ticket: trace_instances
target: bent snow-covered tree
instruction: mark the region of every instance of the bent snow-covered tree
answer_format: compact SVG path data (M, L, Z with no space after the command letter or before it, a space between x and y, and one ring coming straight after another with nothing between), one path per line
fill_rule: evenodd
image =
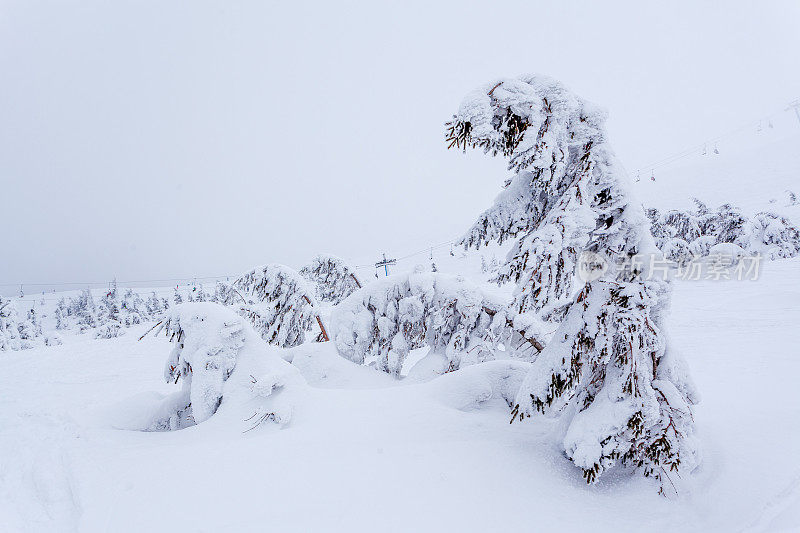
M311 263L300 270L301 275L315 285L317 298L321 301L337 304L361 287L361 283L352 269L348 267L342 259L331 255L318 255Z
M602 111L572 94L561 84L547 77L533 76L491 82L468 96L447 128L449 147L477 147L492 155L503 154L515 173L490 209L483 213L461 242L466 248L517 237L498 279L516 282L511 320L524 326L530 314L557 309L558 329L535 361L519 392L513 414L520 419L538 413L569 418L563 445L567 456L582 469L587 482L594 482L606 470L620 462L660 481L662 489L671 478L668 472L693 466L696 454L690 405L696 401L694 390L677 356L669 349L663 329L663 314L669 306L669 282L650 275L648 258L657 253L642 207L630 195L626 179L607 142ZM583 275L578 277L578 260L593 258L581 263Z
M296 391L302 390L305 385L298 371L269 350L249 324L232 310L215 303L188 303L175 306L166 313L155 334L165 331L173 345L164 370L164 377L169 382L183 381L182 389L164 399L149 424L141 429L155 431L178 430L206 421L225 405L237 424L244 420L251 430L269 420L282 425L289 422L294 407Z
M336 307L332 316L332 330L337 349L345 357L360 364L374 362L377 368L398 377L410 350L428 346L433 353L445 356L443 372L455 370L464 365L494 359L498 344L503 343L510 346L516 339L525 342L510 328L504 300L487 294L475 285L461 278L437 273L418 271L408 275L397 275L381 281L374 282L351 296ZM535 339L526 351L516 354L522 357L529 356L542 346Z
M305 280L294 270L283 265L272 264L256 268L233 281L229 295L229 303L237 307L242 315L247 317L256 329L267 342L282 347L292 347L305 342L307 332L312 331L315 323L319 326L318 341L328 341L327 332L321 319L318 315L316 301Z

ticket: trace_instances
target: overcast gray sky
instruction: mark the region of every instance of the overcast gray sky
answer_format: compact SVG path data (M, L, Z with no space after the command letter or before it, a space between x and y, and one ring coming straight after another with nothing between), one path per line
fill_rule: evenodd
M0 0L0 283L149 279L238 273L257 264L279 262L299 267L317 252L331 252L357 263L373 260L383 251L399 255L458 236L490 203L507 175L502 160L445 150L443 126L468 91L493 78L532 72L547 73L609 110L610 137L626 168L632 169L775 110L800 95L800 2L615 2L468 2L167 2Z

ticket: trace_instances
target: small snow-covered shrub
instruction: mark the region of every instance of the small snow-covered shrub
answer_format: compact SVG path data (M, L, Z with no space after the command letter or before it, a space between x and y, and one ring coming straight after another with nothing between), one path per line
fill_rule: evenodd
M56 346L64 344L61 336L54 332L49 332L44 335L44 342L45 346Z
M77 298L71 300L68 309L68 316L72 319L69 321L78 327L80 333L83 333L89 329L96 327L98 324L98 310L90 289L86 288L80 292Z
M760 212L746 222L741 235L737 238L736 242L751 253L757 253L772 259L796 257L800 251L800 230L786 218L772 212Z
M300 389L305 385L299 371L270 351L246 320L230 309L215 303L188 303L175 306L167 313L156 334L164 331L174 345L164 368L164 377L169 382L183 381L182 390L166 398L149 427L145 428L151 430L176 430L206 421L224 406L229 406L232 415L252 429L264 422L270 421L283 425L290 421L294 407L293 393L285 396L283 389Z
M214 302L224 304L230 300L231 296L231 289L229 285L221 281L217 281L215 285L215 292L211 295L210 300Z
M254 327L268 343L283 347L292 347L305 342L307 332L311 331L316 321L320 328L320 340L327 340L327 334L317 313L315 299L305 280L294 270L283 265L273 264L256 268L232 282L229 303L238 308L241 314L249 319Z
M120 320L126 327L130 327L136 325L146 322L150 317L147 311L147 306L144 300L139 293L135 292L131 289L127 289L125 292L119 305L120 309Z
M710 227L713 228L713 234L716 235L718 243L729 242L736 242L737 238L742 234L742 230L747 222L747 218L742 212L740 208L728 204L724 204L715 211L706 216L710 219Z
M26 314L26 318L18 322L17 327L21 344L20 347L23 349L32 348L34 344L35 339L42 336L43 331L42 326L38 318L38 315L34 309L29 309Z
M495 358L498 344L513 342L513 332L508 323L505 302L484 292L477 286L461 278L437 273L418 271L408 275L396 275L383 280L374 282L351 295L334 309L331 321L333 336L340 354L354 362L361 364L373 362L382 371L399 376L404 361L410 350L427 346L435 353L445 354L447 365L444 370L455 370L462 366Z
M18 317L16 307L11 299L0 296L0 351L19 350L23 348L24 344L20 337L17 319Z
M657 245L667 258L679 264L687 263L686 249L680 241L685 241L688 245L689 260L709 256L713 246L726 243L738 245L746 254L759 255L772 259L796 257L800 252L800 229L783 216L770 212L761 212L751 217L746 216L740 209L729 204L725 204L712 211L701 201L694 199L695 209L683 211L672 210L663 215L655 208L647 209L647 215L651 222L651 231Z
M119 337L125 334L127 332L125 330L119 322L109 322L95 329L94 337L97 339L107 339Z
M691 260L693 256L690 250L689 244L683 238L674 237L668 239L668 240L661 249L667 259L676 263L682 265Z
M318 255L311 263L300 270L301 275L315 285L317 298L321 301L337 304L361 287L361 283L352 269L348 267L342 259L331 255Z
M688 213L676 210L671 210L664 217L664 224L668 227L674 229L671 233L672 237L676 237L681 239L686 242L691 242L701 235L700 229L695 218Z

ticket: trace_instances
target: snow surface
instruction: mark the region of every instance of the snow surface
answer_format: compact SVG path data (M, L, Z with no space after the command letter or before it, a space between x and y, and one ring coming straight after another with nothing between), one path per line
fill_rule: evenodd
M214 418L178 432L142 432L123 429L180 386L163 383L162 365L172 346L164 336L137 339L149 326L138 326L121 338L95 340L86 335L63 334L64 345L3 354L0 360L0 518L1 531L178 531L441 530L714 531L773 531L800 526L800 395L795 382L800 370L800 352L795 338L800 316L800 259L766 262L760 281L676 282L670 328L675 345L686 355L703 401L695 408L704 461L689 483L690 490L674 501L658 496L649 480L609 474L595 487L586 486L578 470L558 452L557 439L563 429L547 422L509 424L508 394L524 376L527 362L496 361L475 365L430 381L398 380L338 357L332 343L308 344L279 352L299 370L310 385L301 407L286 426L270 425L244 433L247 423L232 416Z

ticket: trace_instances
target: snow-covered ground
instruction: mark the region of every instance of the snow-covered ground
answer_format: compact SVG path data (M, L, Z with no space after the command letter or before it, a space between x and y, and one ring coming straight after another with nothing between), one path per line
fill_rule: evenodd
M676 284L670 334L684 353L703 398L695 412L705 460L689 482L690 490L676 499L661 498L646 479L606 476L597 486L587 487L576 468L559 453L555 438L558 428L538 420L509 424L509 410L496 384L515 375L505 362L483 363L427 382L397 381L384 374L351 363L336 354L332 343L304 345L284 352L312 386L303 407L284 429L264 427L245 433L246 421L214 419L185 430L161 433L128 430L155 400L179 387L163 382L162 369L171 346L163 336L136 340L149 326L136 327L123 337L107 340L64 334L64 345L2 354L0 366L0 531L312 531L316 530L579 531L777 531L800 527L800 391L795 383L800 372L800 352L796 337L800 314L800 260L766 262L760 281L682 282Z

